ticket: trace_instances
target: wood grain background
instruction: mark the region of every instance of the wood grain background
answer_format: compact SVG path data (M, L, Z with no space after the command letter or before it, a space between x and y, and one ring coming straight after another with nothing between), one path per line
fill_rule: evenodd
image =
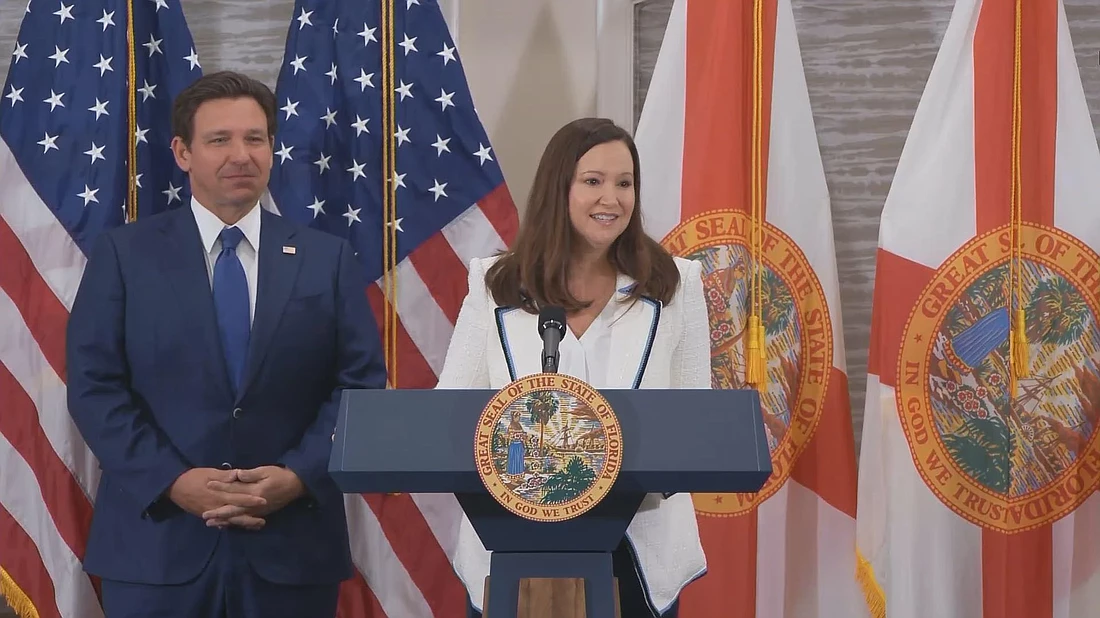
M879 218L908 131L954 6L954 0L792 0L800 45L823 163L829 188L838 265L849 386L858 448L863 416L872 293ZM1100 0L1063 0L1095 131L1100 132ZM643 0L635 9L635 123L642 106L673 0Z

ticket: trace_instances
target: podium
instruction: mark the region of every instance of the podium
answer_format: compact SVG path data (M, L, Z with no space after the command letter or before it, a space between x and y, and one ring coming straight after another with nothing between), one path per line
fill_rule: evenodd
M491 556L490 589L485 601L485 618L518 618L521 583L532 578L583 578L583 613L565 612L577 618L615 618L617 606L611 556L646 494L757 492L773 471L761 414L759 394L754 390L649 390L611 389L599 391L618 417L623 443L621 469L609 494L592 509L573 519L556 522L531 521L508 512L486 490L476 468L473 443L477 421L487 403L498 393L494 390L348 390L343 393L329 468L331 476L344 493L453 493Z

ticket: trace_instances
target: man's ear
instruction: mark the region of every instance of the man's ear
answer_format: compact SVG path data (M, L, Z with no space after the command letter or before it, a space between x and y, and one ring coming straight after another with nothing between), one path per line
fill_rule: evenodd
M175 136L172 141L171 147L176 163L181 170L186 173L190 171L190 152L187 146L179 136Z

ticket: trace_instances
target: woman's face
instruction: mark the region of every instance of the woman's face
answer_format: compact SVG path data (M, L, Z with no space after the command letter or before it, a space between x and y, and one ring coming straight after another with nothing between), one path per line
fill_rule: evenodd
M584 154L577 163L569 195L569 214L572 225L579 237L592 249L605 252L627 227L635 207L634 169L632 156L626 144L619 140L596 145Z

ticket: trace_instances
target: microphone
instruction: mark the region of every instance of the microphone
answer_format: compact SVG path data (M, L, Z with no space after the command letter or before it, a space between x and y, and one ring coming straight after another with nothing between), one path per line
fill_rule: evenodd
M546 306L539 311L538 330L543 341L542 360L542 372L547 373L557 373L559 361L559 344L564 337L566 330L566 316L563 308L555 306Z

